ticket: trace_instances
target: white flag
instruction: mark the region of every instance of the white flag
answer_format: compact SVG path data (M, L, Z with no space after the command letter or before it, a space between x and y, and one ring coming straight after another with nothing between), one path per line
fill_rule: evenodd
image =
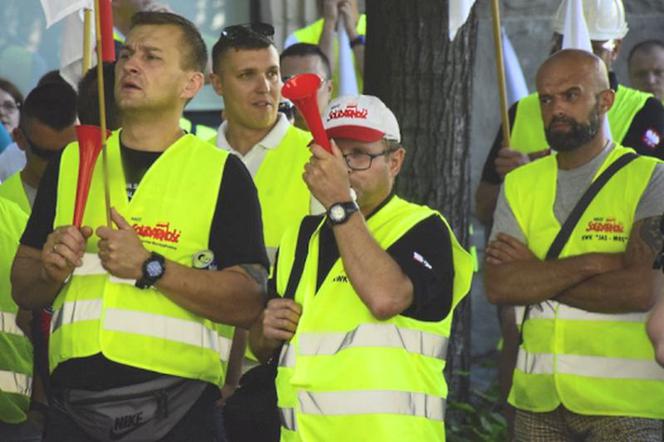
M338 44L339 50L338 54L339 74L339 96L358 96L358 90L357 79L355 69L355 62L352 50L350 47L350 40L343 23L340 19L337 26Z
M475 0L449 0L449 37L450 41L454 40L456 34L459 29L466 21L469 15Z
M72 13L64 19L60 52L60 75L76 90L78 83L82 76L83 54L83 44L84 24L83 11L79 10ZM90 32L90 48L91 52L90 65L92 66L96 65L96 55L94 50L95 44L95 37L94 24L92 22Z
M86 7L90 7L91 0L40 0L46 20L46 27L48 28L57 22L76 11L77 11Z
M505 76L508 104L510 105L529 94L527 84L519 61L517 55L505 30L501 27L501 36L503 48L503 53Z
M563 26L563 36L562 49L581 49L592 53L592 47L586 22L583 11L582 0L567 0L565 15Z

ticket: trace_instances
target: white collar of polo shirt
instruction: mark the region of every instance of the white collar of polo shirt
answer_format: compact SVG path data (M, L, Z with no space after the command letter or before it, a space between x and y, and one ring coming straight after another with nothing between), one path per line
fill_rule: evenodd
M219 126L217 135L216 144L219 148L226 150L239 157L243 162L249 171L254 178L268 150L273 149L279 146L290 126L290 124L284 114L278 112L278 118L275 125L266 136L250 149L244 156L231 147L226 137L228 123L226 120Z

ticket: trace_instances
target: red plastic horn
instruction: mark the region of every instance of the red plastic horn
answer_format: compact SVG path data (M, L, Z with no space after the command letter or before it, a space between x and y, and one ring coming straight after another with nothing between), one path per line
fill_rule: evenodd
M79 166L73 224L77 227L81 227L82 220L89 192L93 171L99 154L102 148L100 127L89 125L80 125L75 127L78 140L79 152ZM107 130L107 137L111 134Z
M317 93L322 81L318 75L310 73L305 73L296 75L287 80L282 89L282 95L293 102L304 118L313 136L315 143L321 146L331 153L331 148L329 140L323 126L317 101Z

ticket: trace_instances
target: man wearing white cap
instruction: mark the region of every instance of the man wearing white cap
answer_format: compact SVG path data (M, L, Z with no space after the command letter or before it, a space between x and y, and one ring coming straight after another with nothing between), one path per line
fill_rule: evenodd
M405 201L393 193L394 181L401 168L405 154L396 117L377 97L364 96L335 98L324 114L324 126L332 142L331 154L318 145L312 145L312 158L305 168L304 179L312 193L327 209L326 215L306 217L298 228L286 233L281 242L271 286L273 298L268 304L260 321L251 329L251 348L265 361L282 345L276 379L282 441L317 441L362 440L367 441L444 440L444 416L447 388L442 374L453 309L469 290L472 268L470 256L459 244L444 218L432 209Z

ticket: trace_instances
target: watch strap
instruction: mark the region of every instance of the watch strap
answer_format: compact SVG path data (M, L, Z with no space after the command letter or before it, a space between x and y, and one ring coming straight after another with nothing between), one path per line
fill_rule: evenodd
M162 277L165 272L165 257L155 252L151 252L150 256L143 262L142 267L142 274L141 278L137 279L135 285L138 288L142 289L146 289L152 286ZM154 262L158 263L161 267L161 272L156 275L150 275L150 272L148 270L148 266Z
M332 225L339 225L345 223L350 217L355 212L359 211L359 207L355 201L351 200L352 201L339 202L332 204L329 208L327 212L327 221ZM337 207L341 207L344 211L344 216L342 219L336 220L331 216L331 211Z

